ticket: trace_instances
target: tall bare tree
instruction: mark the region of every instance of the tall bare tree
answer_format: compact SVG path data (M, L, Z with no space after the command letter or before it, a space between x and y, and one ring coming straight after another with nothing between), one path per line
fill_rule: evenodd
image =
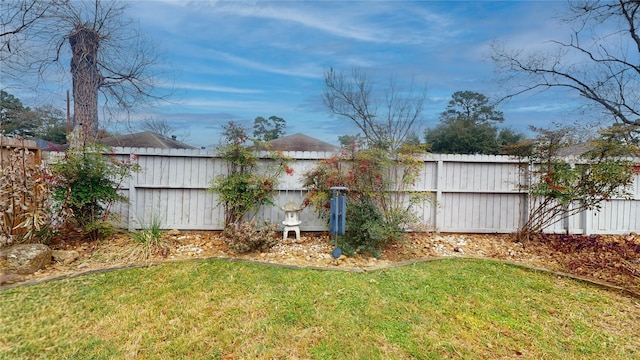
M616 122L640 127L640 1L634 0L600 1L583 0L569 2L568 16L563 20L572 25L573 35L565 41L552 40L551 44L555 45L555 52L540 53L542 52L529 53L519 50L508 49L499 45L494 45L493 58L499 69L505 73L515 86L507 97L511 97L534 90L544 90L554 88L562 88L571 90L612 115Z
M15 77L36 73L42 81L52 71L65 71L71 75L73 95L74 130L87 140L95 138L99 126L98 116L99 92L104 95L105 113L123 109L127 110L147 99L154 98L151 68L157 59L150 43L142 38L134 23L125 17L127 3L115 0L71 1L37 1L10 2L7 6L7 19L3 18L2 22L7 24L6 29L16 29L11 34L2 36L3 61L10 64L10 75ZM11 36L23 39L22 48L8 50ZM19 27L19 19L28 15L37 17L29 26ZM37 5L38 13L31 9Z
M354 68L349 76L343 72L330 69L325 73L324 101L331 114L350 120L361 130L369 146L374 146L392 150L399 148L410 135L418 133L422 122L423 105L426 98L426 91L417 91L411 83L410 89L403 90L392 80L387 88L381 89L374 89L374 82L367 74L358 68Z

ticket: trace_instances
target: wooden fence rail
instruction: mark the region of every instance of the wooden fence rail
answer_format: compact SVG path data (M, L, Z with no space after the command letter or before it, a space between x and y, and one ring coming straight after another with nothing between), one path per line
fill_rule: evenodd
M433 193L436 202L425 202L415 210L422 224L432 230L443 232L482 233L507 233L516 231L525 220L528 207L526 193L519 187L526 179L526 167L521 161L505 156L481 155L447 155L433 154L424 158L424 166L412 190ZM123 215L123 227L138 228L154 217L160 217L164 227L185 230L222 230L224 221L223 207L218 205L218 196L208 190L212 178L227 171L223 161L210 151L192 149L114 148L116 156L135 159L143 170L133 175L126 184L123 193L130 198L129 204L120 204L114 210ZM600 212L583 212L553 226L547 231L586 234L640 232L640 174L631 189L633 199L614 199L604 204ZM285 155L293 159L294 176L283 175L277 189L276 206L262 207L258 216L273 223L281 223L285 214L278 208L290 200L301 203L307 192L302 185L302 176L320 160L330 157L332 153L316 152L285 152ZM308 207L300 214L302 231L321 231L327 229L327 224Z

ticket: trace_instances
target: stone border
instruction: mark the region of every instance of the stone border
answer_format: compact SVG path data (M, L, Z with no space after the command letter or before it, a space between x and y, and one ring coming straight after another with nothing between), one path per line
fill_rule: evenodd
M215 256L213 257L173 260L169 260L146 264L129 265L110 267L74 273L47 278L5 285L0 286L0 292L14 288L25 286L29 286L87 275L97 274L120 270L150 267L170 263L222 260L233 262L247 263L279 267L290 269L300 269L324 271L333 271L357 273L364 273L377 271L421 263L453 259L480 260L498 262L535 272L541 272L581 282L638 299L640 299L640 293L634 291L623 287L606 282L562 272L554 271L548 269L505 260L482 257L456 256L426 257L409 260L383 265L369 267L349 268L314 266L304 266L261 261L230 257L221 257Z

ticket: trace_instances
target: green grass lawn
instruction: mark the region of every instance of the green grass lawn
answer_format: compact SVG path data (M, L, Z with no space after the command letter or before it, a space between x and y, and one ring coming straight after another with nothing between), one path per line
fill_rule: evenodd
M640 305L638 300L579 282L492 261L449 259L366 273L354 273L292 269L256 264L221 261L184 262L97 274L0 291L0 359L52 358L59 359L167 358L194 359L276 358L357 359L460 358L578 359L582 358L619 359L640 358Z

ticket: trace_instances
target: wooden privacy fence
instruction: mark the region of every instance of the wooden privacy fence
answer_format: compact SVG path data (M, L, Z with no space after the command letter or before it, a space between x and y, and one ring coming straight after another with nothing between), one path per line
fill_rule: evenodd
M481 155L450 155L432 154L424 158L424 165L412 190L433 193L436 202L426 201L415 209L420 221L429 229L441 232L484 233L507 233L516 231L525 220L528 209L527 195L519 186L526 180L527 167L521 161L505 156ZM143 170L133 175L123 189L125 195L129 197L131 203L118 205L114 210L123 215L122 227L139 228L155 217L162 220L163 228L186 230L222 230L224 223L223 207L218 205L218 196L207 190L215 176L226 172L225 163L207 150L192 149L114 148L116 156L135 159ZM640 232L640 175L636 175L632 191L632 199L614 199L603 204L601 212L585 211L555 225L546 231L584 234L605 233L610 234ZM303 174L314 167L319 160L328 158L333 154L321 152L285 152L293 161L294 175L283 175L277 189L276 206L260 208L258 217L273 223L281 223L285 214L278 208L291 200L301 203L307 192L302 185ZM327 224L315 214L311 208L305 208L300 215L302 231L327 231Z
M14 150L19 149L25 149L29 151L33 156L29 158L37 164L41 162L41 151L37 146L35 141L21 139L11 138L0 136L0 166L4 166L10 155Z

